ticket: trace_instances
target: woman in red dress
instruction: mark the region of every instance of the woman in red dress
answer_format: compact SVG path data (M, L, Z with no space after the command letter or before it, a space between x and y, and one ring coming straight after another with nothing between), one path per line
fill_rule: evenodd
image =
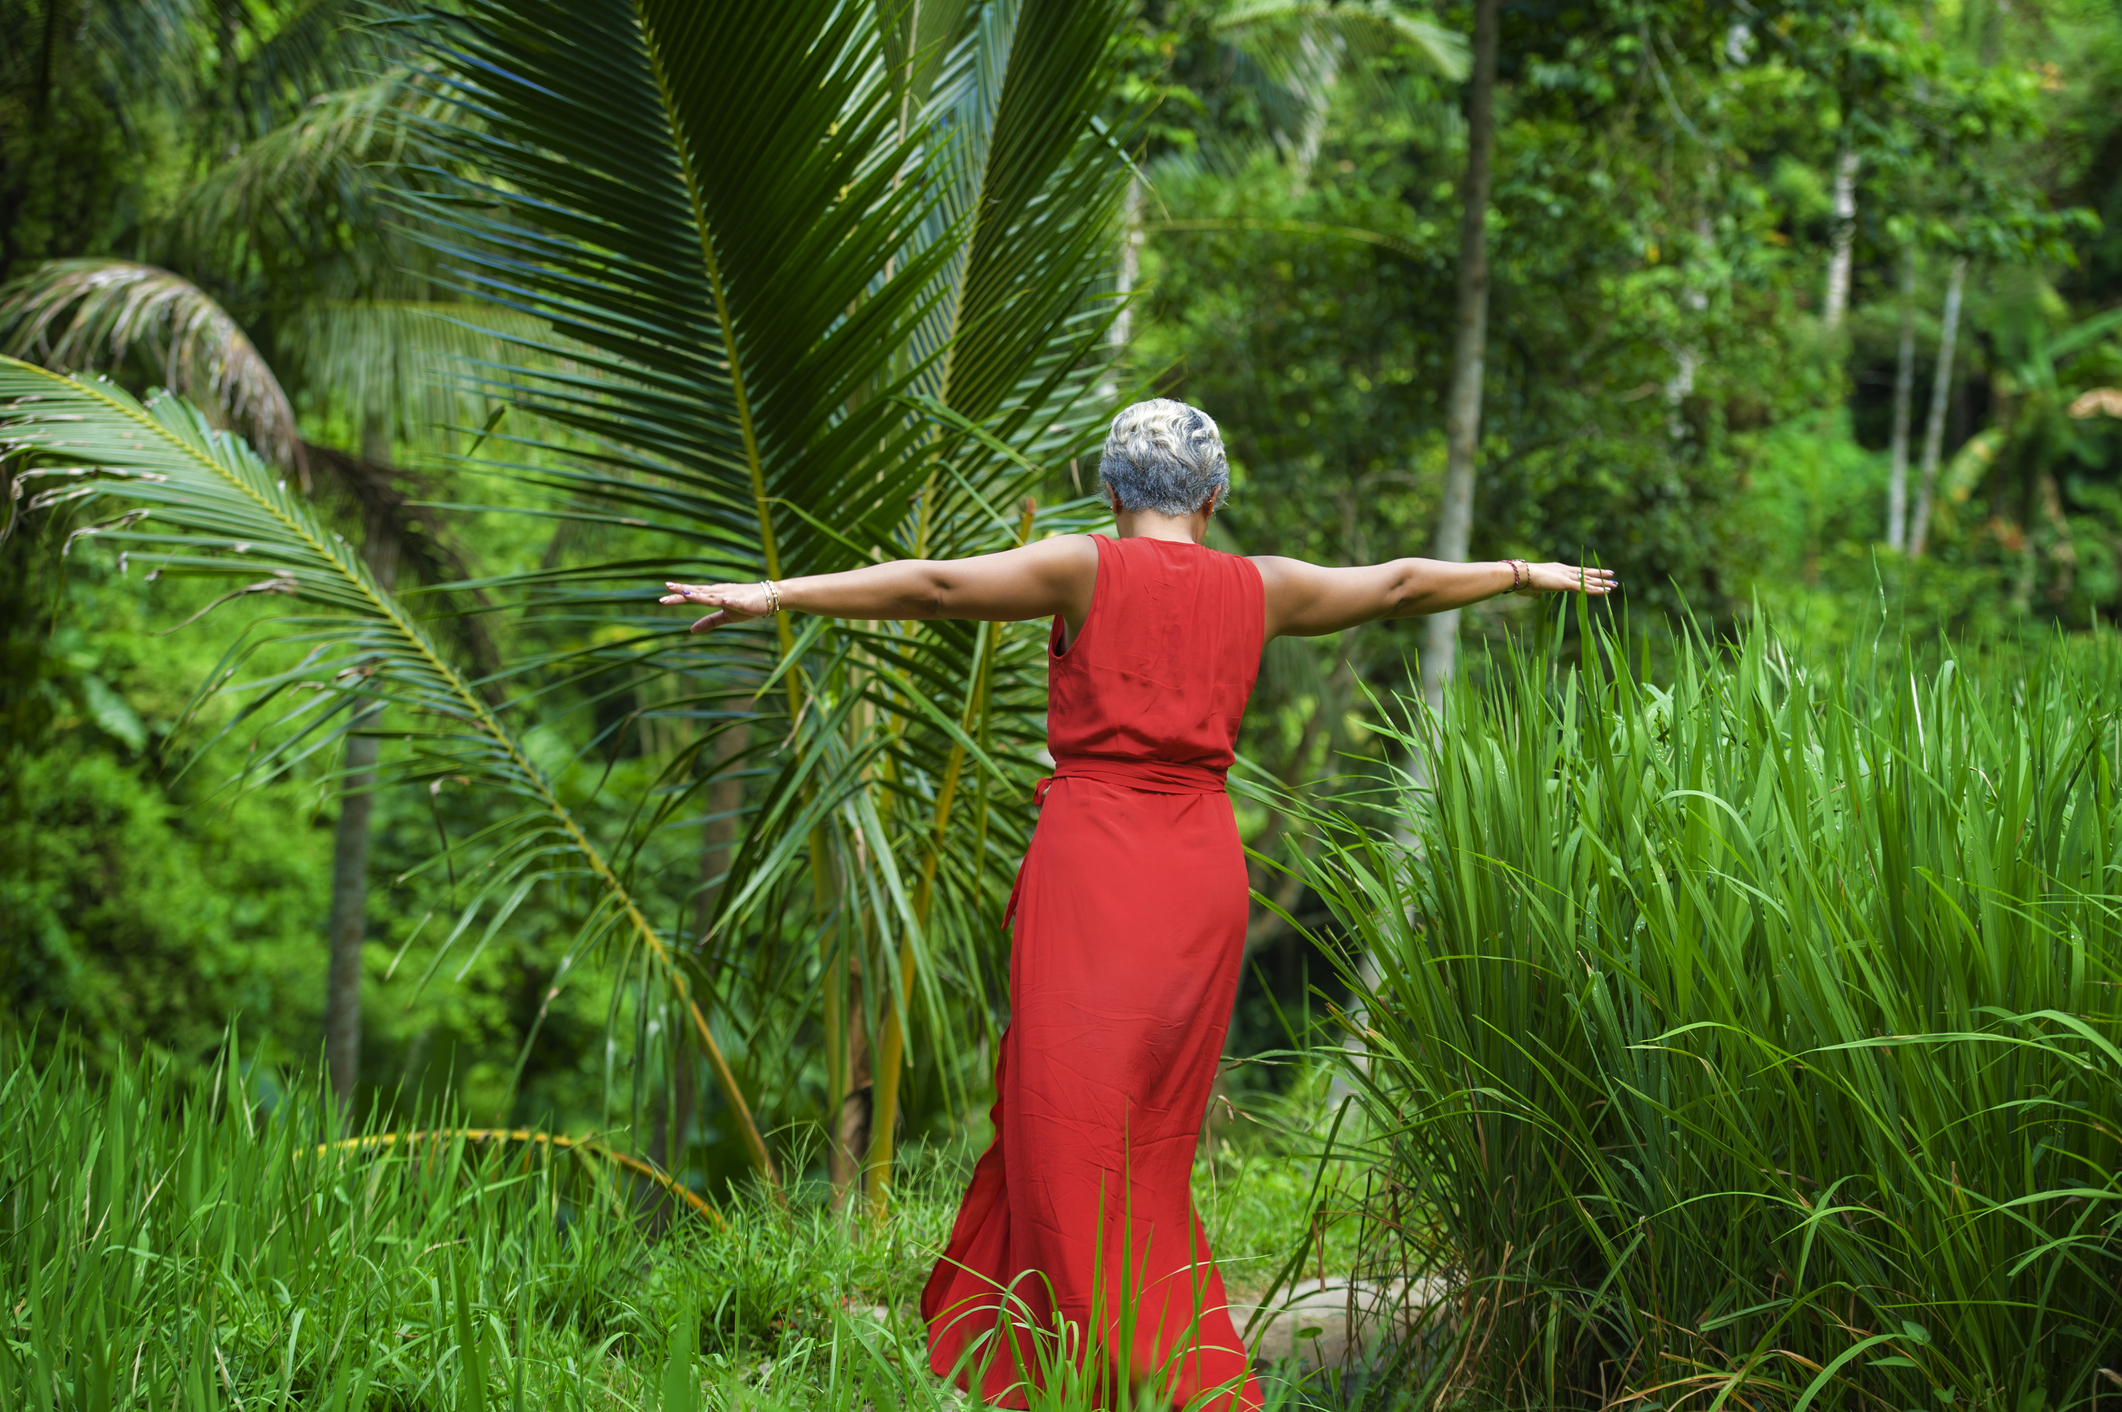
M1611 591L1610 573L1571 565L1400 560L1369 567L1325 568L1274 555L1243 558L1203 547L1207 524L1229 484L1217 427L1198 410L1161 398L1120 412L1105 445L1100 473L1118 535L1059 536L1007 552L955 561L901 561L835 574L741 585L668 585L663 602L711 605L695 632L785 609L854 619L1052 620L1049 737L1055 772L1037 791L1042 814L1012 894L1011 1019L997 1058L993 1143L978 1163L950 1240L922 1296L934 1371L965 1380L992 1404L1023 1408L1060 1327L1072 1327L1069 1359L1090 1357L1094 1382L1157 1383L1173 1407L1258 1408L1261 1400L1189 1195L1193 1156L1238 984L1249 899L1243 855L1224 781L1265 641L1280 634L1327 635L1368 621L1448 610L1511 591Z

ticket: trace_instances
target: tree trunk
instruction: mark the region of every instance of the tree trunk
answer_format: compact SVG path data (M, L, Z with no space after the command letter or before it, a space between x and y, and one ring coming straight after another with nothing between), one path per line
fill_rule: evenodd
M1463 203L1454 366L1447 411L1447 458L1446 481L1432 548L1433 558L1462 562L1468 553L1480 425L1489 281L1486 222L1491 183L1494 91L1500 0L1476 0L1473 67L1468 106L1468 156L1462 192ZM1433 708L1441 706L1444 690L1454 671L1459 613L1455 610L1431 615L1426 622L1421 662L1425 696Z
M1664 393L1669 409L1668 438L1676 443L1685 439L1687 432L1684 410L1686 401L1694 391L1700 364L1700 347L1693 339L1699 335L1709 307L1709 293L1703 273L1714 246L1714 231L1707 211L1698 213L1695 223L1696 248L1681 304L1690 317L1692 326L1686 331L1689 341L1670 346L1676 363L1674 373L1664 386ZM1716 168L1711 163L1710 171L1713 176Z
M333 1092L343 1118L350 1118L360 1069L362 951L365 934L366 883L377 742L372 736L352 735L346 743L341 805L336 831L333 867L333 891L329 931L330 954L326 1006L326 1057ZM369 709L358 718L362 727L373 723L377 712Z
M1892 417L1887 543L1895 551L1905 550L1907 543L1907 475L1915 354L1915 294L1916 256L1914 244L1908 244L1902 251L1901 290L1902 310Z
M1140 248L1143 239L1142 222L1143 187L1140 177L1130 179L1123 210L1123 226L1115 282L1119 306L1108 332L1108 347L1113 360L1097 387L1098 396L1109 403L1116 401L1119 393L1119 363L1126 358L1132 337L1132 293L1139 282ZM1082 491L1079 477L1076 489Z
M350 1121L360 1071L362 952L364 943L368 860L378 742L371 736L353 733L347 737L341 807L335 835L325 1027L327 1071L342 1119ZM382 514L370 515L362 550L371 573L386 590L393 584L400 551L394 528ZM373 465L387 465L390 449L387 425L372 417L363 425L362 458ZM356 731L374 727L381 714L380 705L363 709L356 721Z
M1849 143L1845 116L1845 132L1835 171L1833 190L1833 236L1823 311L1823 323L1828 330L1837 330L1842 326L1849 300L1856 215L1856 182L1860 165L1858 155Z
M1951 394L1954 353L1968 261L1961 255L1952 264L1941 322L1941 338L1927 419L1918 496L1908 542L1909 556L1920 558L1925 552L1938 465L1941 455L1946 413Z

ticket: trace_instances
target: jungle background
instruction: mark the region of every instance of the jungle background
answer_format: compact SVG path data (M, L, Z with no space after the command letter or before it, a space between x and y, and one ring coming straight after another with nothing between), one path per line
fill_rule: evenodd
M883 551L969 552L1087 526L1102 421L1135 395L1183 397L1219 420L1234 476L1216 547L1345 563L1432 552L1456 493L1466 528L1451 557L1585 558L1618 568L1624 591L1586 619L1500 598L1457 623L1457 676L1501 683L1513 642L1607 634L1655 680L1683 669L1691 642L1770 630L1800 659L1886 638L2012 672L2054 648L2110 638L2122 596L2122 10L2108 0L1440 4L1164 0L1084 5L710 7L654 54L695 207L630 171L632 97L566 76L635 72L627 19L521 0L425 8L343 0L7 0L0 20L0 335L12 357L197 404L196 438L229 428L343 554L346 580L404 608L455 676L432 688L504 771L413 728L425 701L384 691L401 651L294 614L301 569L244 570L241 527L123 515L125 491L70 498L27 470L122 463L10 431L8 536L0 546L0 1026L24 1062L117 1073L146 1057L182 1083L223 1072L233 1032L248 1062L378 1131L432 1120L595 1136L718 1201L754 1171L881 1200L895 1142L924 1152L981 1138L1007 958L998 919L1038 776L1038 630L820 636L788 623L703 648L652 606L660 580L840 567ZM1441 657L1407 621L1270 646L1241 747L1239 812L1257 892L1218 1125L1328 1099L1317 1068L1293 1057L1361 983L1328 953L1352 925L1304 860L1333 853L1333 830L1283 797L1364 813L1409 757L1408 710ZM838 167L788 136L817 113L739 106L794 51L875 54L890 78L841 81L867 148ZM1462 485L1452 479L1470 145L1485 130L1485 363ZM810 275L721 305L656 266L707 245L715 201L749 205L728 288L802 246ZM859 188L867 263L798 238ZM893 178L946 148L946 128L985 156L947 178ZM731 377L737 327L756 342L758 436ZM1491 109L1475 116L1483 13L1494 27Z

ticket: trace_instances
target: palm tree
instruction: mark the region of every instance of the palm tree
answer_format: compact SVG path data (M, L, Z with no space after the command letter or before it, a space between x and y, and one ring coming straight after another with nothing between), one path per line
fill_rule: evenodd
M1405 87L1379 78L1367 62L1403 46L1436 73L1455 79L1464 75L1468 64L1464 39L1390 0L1225 0L1210 13L1207 32L1235 49L1266 83L1255 85L1274 141L1302 183L1316 158L1336 91L1347 80L1371 102L1384 107L1407 106Z
M297 73L352 81L293 106L280 102L280 122L254 117L260 134L182 195L174 216L146 236L187 274L127 259L87 257L46 261L12 282L0 307L4 351L66 369L143 357L160 380L236 427L272 462L310 486L315 471L354 527L377 583L389 589L402 569L430 585L466 577L467 565L435 513L419 507L435 498L434 485L394 464L393 442L436 443L439 428L466 422L480 407L451 386L451 361L495 360L496 336L467 326L464 306L437 289L414 226L393 213L439 154L420 140L419 117L433 115L435 92L399 56L336 40L345 6L319 3L304 9L254 57L250 88L273 88ZM350 1111L360 1070L362 951L366 933L369 840L378 741L364 728L347 734L334 850L325 1028L327 1068L341 1107ZM302 441L286 384L358 430L358 448L322 448ZM245 324L196 281L233 291L291 377L277 375ZM494 647L477 618L459 618L460 631L485 673L496 665Z
M2016 557L2012 599L2022 613L2032 606L2043 542L2061 577L2054 594L2059 601L2068 594L2077 550L2065 511L2062 483L2073 469L2090 470L2103 466L2107 447L2092 432L2095 418L2122 414L2122 394L2105 385L2122 365L2122 352L2113 341L2122 330L2122 307L2092 315L2061 329L2052 329L2042 296L2046 292L2030 271L2021 271L2002 301L1995 336L1993 384L1997 400L1996 421L1961 448L1941 477L1943 493L1954 503L1966 502L1985 479L1990 482L1995 519L2007 548ZM1926 474L1912 545L1920 553L1931 508L1932 477ZM1943 392L1934 395L1933 421L1941 420ZM1926 471L1934 458L1926 445Z
M620 632L516 669L624 700L595 747L610 751L648 707L698 728L660 756L661 783L616 840L597 840L521 744L529 703L497 711L363 565L317 537L241 448L209 436L177 403L131 408L113 392L15 366L0 377L12 439L49 459L170 477L105 479L98 494L140 502L206 536L182 552L194 567L240 571L211 547L239 539L287 566L274 588L333 610L288 628L334 644L317 673L363 666L363 696L333 688L342 733L354 706L385 699L415 725L403 776L472 778L522 806L475 841L481 882L444 948L500 926L529 887L586 888L569 966L597 962L625 984L640 1071L706 1061L730 1126L763 1177L776 1177L760 1117L840 1121L866 1051L876 1094L866 1151L838 1154L843 1184L865 1160L873 1199L886 1198L907 1056L926 1055L932 1084L960 1088L1000 959L999 907L1026 828L1020 801L1042 733L1043 650L1037 634L996 625L803 623L695 640L648 605L663 575L773 577L841 568L876 556L970 554L1080 521L1082 511L1023 503L1096 436L1108 409L1094 391L1108 353L1111 257L1125 185L1119 0L994 0L876 12L830 0L756 0L705 7L668 1L475 0L430 55L456 110L422 128L470 178L422 208L432 247L463 293L544 329L506 366L464 376L557 428L521 473L618 546L617 557L526 574L494 587L553 619L590 614ZM686 879L673 909L671 881L639 872L650 840L704 829L699 804L733 777L744 781L732 857ZM823 1050L824 1093L808 1095L801 1072Z

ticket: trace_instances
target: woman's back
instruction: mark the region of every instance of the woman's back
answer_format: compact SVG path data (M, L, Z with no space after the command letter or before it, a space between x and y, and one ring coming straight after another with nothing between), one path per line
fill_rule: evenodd
M1064 625L1056 620L1050 648L1049 746L1064 774L1084 765L1127 770L1127 762L1143 762L1152 776L1171 765L1187 776L1213 774L1216 788L1231 763L1240 723L1257 673L1265 628L1261 574L1249 560L1188 542L1140 537L1121 539L1093 536L1099 553L1092 607L1074 638L1063 647Z

